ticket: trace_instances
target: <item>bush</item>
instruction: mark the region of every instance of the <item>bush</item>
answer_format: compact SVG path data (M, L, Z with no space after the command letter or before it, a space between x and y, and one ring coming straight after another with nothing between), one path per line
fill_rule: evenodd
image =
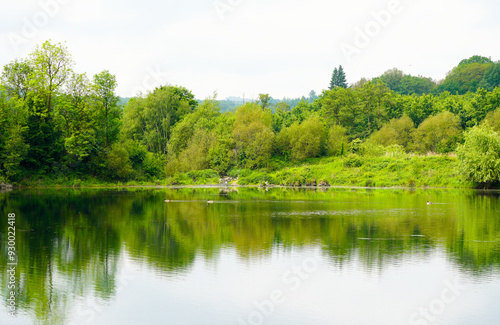
M479 184L483 187L490 187L495 183L500 182L500 136L488 126L484 127L480 127L476 126L464 134L465 141L464 144L459 146L457 150L457 155L459 159L459 171L465 179Z
M253 172L249 169L233 169L228 172L228 176L234 178L245 177L251 174Z
M411 144L413 133L415 130L414 123L408 116L404 115L403 117L396 119L392 119L389 123L385 125L378 131L373 134L370 139L376 143L385 146L396 145L400 145L406 150L408 149L410 144Z
M376 144L371 141L365 141L367 142L362 143L360 147L360 151L364 156L377 157L382 156L385 152L385 150L383 146L379 145Z
M164 169L165 163L165 157L160 154L156 154L149 152L146 155L142 165L144 172L148 178L154 178L159 179L165 177L165 173Z
M269 183L270 184L275 184L276 182L275 178L268 174L267 172L263 171L254 171L249 174L249 175L245 176L241 176L238 182L238 184L242 185L259 184Z
M358 155L354 154L351 154L345 158L344 163L346 167L360 167L363 165L363 161L362 160Z

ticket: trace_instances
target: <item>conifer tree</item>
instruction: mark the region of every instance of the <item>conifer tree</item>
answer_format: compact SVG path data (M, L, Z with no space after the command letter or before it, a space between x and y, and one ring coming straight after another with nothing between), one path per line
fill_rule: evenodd
M339 68L335 68L332 74L332 77L330 83L329 89L331 90L336 87L348 88L347 87L346 76L341 65L340 64Z

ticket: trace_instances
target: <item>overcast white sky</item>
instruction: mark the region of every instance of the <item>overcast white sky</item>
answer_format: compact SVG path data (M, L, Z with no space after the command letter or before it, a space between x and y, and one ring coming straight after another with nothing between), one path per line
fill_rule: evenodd
M427 76L439 80L463 59L476 54L490 57L495 61L500 59L500 18L500 2L493 0L300 0L189 0L185 1L121 0L31 0L13 1L1 0L0 21L0 66L4 65L17 58L23 58L39 44L50 38L54 42L65 42L76 63L75 71L86 72L89 77L105 69L116 75L118 83L117 95L129 98L140 90L148 91L161 84L181 85L191 90L197 98L203 99L217 91L220 99L231 96L257 97L259 93L268 93L275 98L307 96L311 89L320 92L328 86L332 70L339 65L343 66L350 84L363 77L372 78L395 66L409 74Z

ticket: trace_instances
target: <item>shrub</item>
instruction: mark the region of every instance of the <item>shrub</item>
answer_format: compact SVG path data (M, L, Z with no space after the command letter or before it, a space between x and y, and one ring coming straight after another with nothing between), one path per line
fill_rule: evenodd
M217 171L211 169L207 169L205 170L201 170L191 171L186 174L189 178L191 178L194 182L198 182L213 178L219 178L219 175Z
M358 155L354 154L351 154L345 158L344 163L346 167L360 167L363 165L363 161L362 160Z
M392 119L389 123L385 125L378 131L373 134L370 138L374 142L384 146L396 145L400 145L406 150L408 149L411 143L413 134L415 130L414 123L408 116L405 115L400 118L396 119Z
M464 144L459 146L457 150L457 155L459 159L459 171L465 179L479 184L483 187L489 187L500 181L500 136L488 126L484 127L475 126L464 135L465 140Z

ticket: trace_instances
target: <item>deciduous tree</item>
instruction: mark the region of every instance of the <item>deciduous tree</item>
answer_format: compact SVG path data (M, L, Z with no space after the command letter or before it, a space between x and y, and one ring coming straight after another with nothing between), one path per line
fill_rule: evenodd
M459 136L461 133L460 122L458 117L449 112L443 112L428 118L422 122L414 133L414 145L417 150L422 153L429 152L437 152L444 153L452 151L455 147Z

